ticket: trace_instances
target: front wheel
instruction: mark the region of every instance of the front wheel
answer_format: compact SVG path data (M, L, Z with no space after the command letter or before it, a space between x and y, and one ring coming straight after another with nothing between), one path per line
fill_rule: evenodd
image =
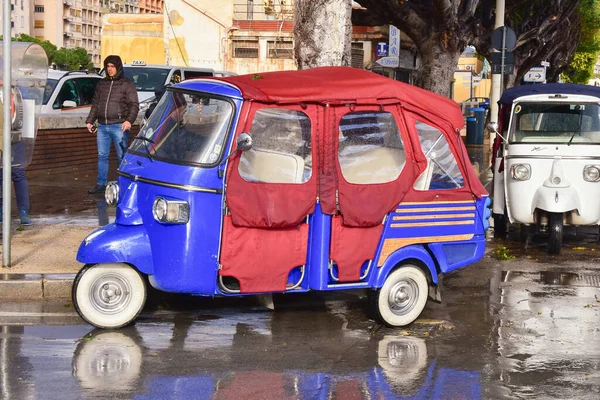
M548 254L560 254L563 238L563 213L548 213Z
M145 303L147 290L144 280L138 271L126 264L118 263L108 263L85 266L77 275L73 284L72 295L74 306L79 315L87 322L99 328L119 328L129 324L139 315Z
M373 311L378 318L387 325L393 327L399 327L408 325L417 319L425 307L428 297L428 283L425 273L419 268L413 265L407 264L395 270L389 275L381 288L373 294L372 303Z

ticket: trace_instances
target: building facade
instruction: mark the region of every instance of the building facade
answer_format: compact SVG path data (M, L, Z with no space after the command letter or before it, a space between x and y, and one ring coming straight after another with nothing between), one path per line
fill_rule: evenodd
M164 0L138 0L139 12L144 14L147 13L163 13L164 7Z
M33 15L32 2L31 0L10 0L11 4L11 37L15 37L22 34L32 35L32 19ZM0 34L3 34L3 4L0 5Z
M33 4L33 26L32 35L41 40L48 40L59 48L70 48L81 47L85 49L96 67L101 67L101 45L100 40L102 28L102 15L108 13L139 13L138 0L24 0Z

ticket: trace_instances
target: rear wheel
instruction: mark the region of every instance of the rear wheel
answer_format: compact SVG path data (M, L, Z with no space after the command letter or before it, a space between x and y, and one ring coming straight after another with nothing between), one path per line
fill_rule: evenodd
M371 302L373 309L375 315L388 326L397 327L408 325L418 318L427 303L428 295L428 283L425 273L419 268L411 264L407 264L395 270L388 276L381 289L375 292L371 298Z
M139 315L145 303L147 290L144 280L138 271L126 264L120 263L109 263L84 266L74 280L72 295L75 309L85 321L99 328L118 328L129 324Z
M563 213L548 213L548 254L560 254L563 238Z

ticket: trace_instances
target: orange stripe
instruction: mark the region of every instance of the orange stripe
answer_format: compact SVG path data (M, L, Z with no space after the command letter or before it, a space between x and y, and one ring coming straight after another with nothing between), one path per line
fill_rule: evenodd
M441 226L466 225L472 225L475 223L474 220L464 220L462 221L451 221L429 222L411 223L391 224L390 227L393 228L420 227Z
M468 211L477 209L475 206L466 206L464 207L455 207L433 208L418 208L396 209L395 212L398 213L404 213L425 212L432 212L455 211Z
M402 202L399 204L400 206L405 205L416 205L437 204L475 204L475 201L431 201L429 202Z
M472 213L465 214L444 214L428 215L406 216L397 216L393 217L393 220L412 220L429 219L433 219L456 218L474 218L476 214Z
M414 244L420 244L433 243L457 241L463 241L472 239L475 234L464 234L460 235L437 236L423 237L402 238L390 239L385 239L377 265L379 267L381 267L389 256L395 251L401 248Z

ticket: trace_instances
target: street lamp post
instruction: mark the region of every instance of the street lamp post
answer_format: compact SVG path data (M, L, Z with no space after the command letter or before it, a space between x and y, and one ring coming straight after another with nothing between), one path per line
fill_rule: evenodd
M492 74L492 85L490 99L490 122L498 122L498 103L502 91L503 79L503 73L499 74ZM503 26L504 26L505 4L505 0L496 0L496 9L494 30ZM492 146L495 138L495 132L490 132L490 146Z

